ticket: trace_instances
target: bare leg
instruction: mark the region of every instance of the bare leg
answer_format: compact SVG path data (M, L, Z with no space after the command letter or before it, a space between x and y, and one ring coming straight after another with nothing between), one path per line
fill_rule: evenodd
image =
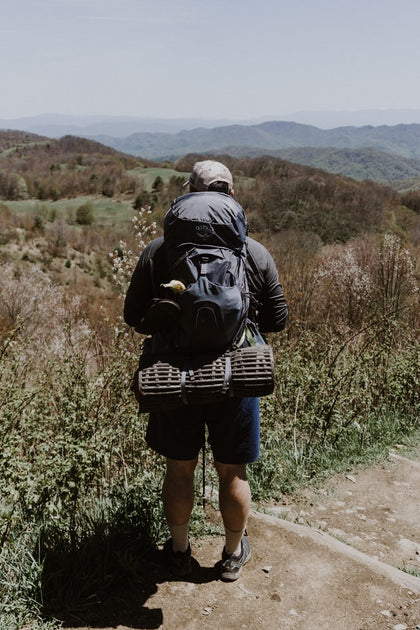
M226 534L226 552L229 554L238 552L242 536L245 529L249 512L251 500L251 494L246 472L246 464L240 465L223 464L219 462L214 462L219 476L219 503Z
M164 511L171 533L174 551L184 551L188 546L188 535L189 523L194 501L194 472L198 458L193 460L183 461L167 459L167 468L162 493Z

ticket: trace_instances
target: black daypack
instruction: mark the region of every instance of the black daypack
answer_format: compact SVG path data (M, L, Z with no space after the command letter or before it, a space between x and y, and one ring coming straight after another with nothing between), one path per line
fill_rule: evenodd
M195 192L178 197L172 204L166 215L164 225L164 240L172 281L178 281L178 291L167 288L168 297L172 297L180 306L178 325L175 331L175 346L180 350L190 352L211 350L221 352L239 345L243 337L249 305L249 292L245 266L248 225L243 208L229 195L216 192ZM179 291L180 286L186 289Z

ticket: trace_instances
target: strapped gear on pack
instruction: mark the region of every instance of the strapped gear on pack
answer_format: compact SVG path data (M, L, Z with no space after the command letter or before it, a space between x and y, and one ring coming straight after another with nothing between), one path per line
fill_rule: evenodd
M175 408L186 404L191 405L217 402L229 397L258 397L272 394L274 387L273 350L268 344L258 344L225 352L220 355L200 354L187 356L180 353L143 353L133 379L132 387L139 405L139 411L144 412Z

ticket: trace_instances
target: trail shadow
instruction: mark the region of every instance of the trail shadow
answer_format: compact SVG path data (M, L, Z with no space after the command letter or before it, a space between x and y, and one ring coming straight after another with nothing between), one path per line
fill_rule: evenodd
M110 567L108 562L98 567L91 566L92 558L87 562L91 550L85 549L66 553L50 553L46 559L42 578L44 598L43 617L58 619L65 628L113 628L123 626L137 630L159 628L163 623L163 612L161 608L150 608L146 605L149 599L157 590L160 583L171 581L185 581L198 584L207 583L218 579L217 564L213 567L202 567L194 558L192 575L180 580L172 576L166 565L165 557L162 551L155 549L132 556L133 550L128 550L123 567L120 559ZM113 569L113 574L102 573L105 568ZM108 548L108 552L112 556L116 549ZM89 574L94 576L95 580L89 580ZM97 557L98 550L94 549L94 556ZM100 580L97 573L101 573ZM122 565L117 569L118 564Z
M60 621L64 627L73 628L85 627L98 628L124 626L135 629L159 628L162 624L163 616L161 609L151 609L146 606L146 602L157 589L159 568L153 551L138 548L136 557L132 548L123 553L109 541L99 548L91 541L76 549L65 551L49 550L45 557L42 579L43 616L48 619L54 618Z

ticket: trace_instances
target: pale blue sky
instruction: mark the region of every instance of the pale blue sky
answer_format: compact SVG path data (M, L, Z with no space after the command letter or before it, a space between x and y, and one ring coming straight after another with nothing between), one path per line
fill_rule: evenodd
M173 0L0 0L0 118L13 118L49 112L164 117L201 117L242 119L284 114L301 110L420 109L420 0Z

